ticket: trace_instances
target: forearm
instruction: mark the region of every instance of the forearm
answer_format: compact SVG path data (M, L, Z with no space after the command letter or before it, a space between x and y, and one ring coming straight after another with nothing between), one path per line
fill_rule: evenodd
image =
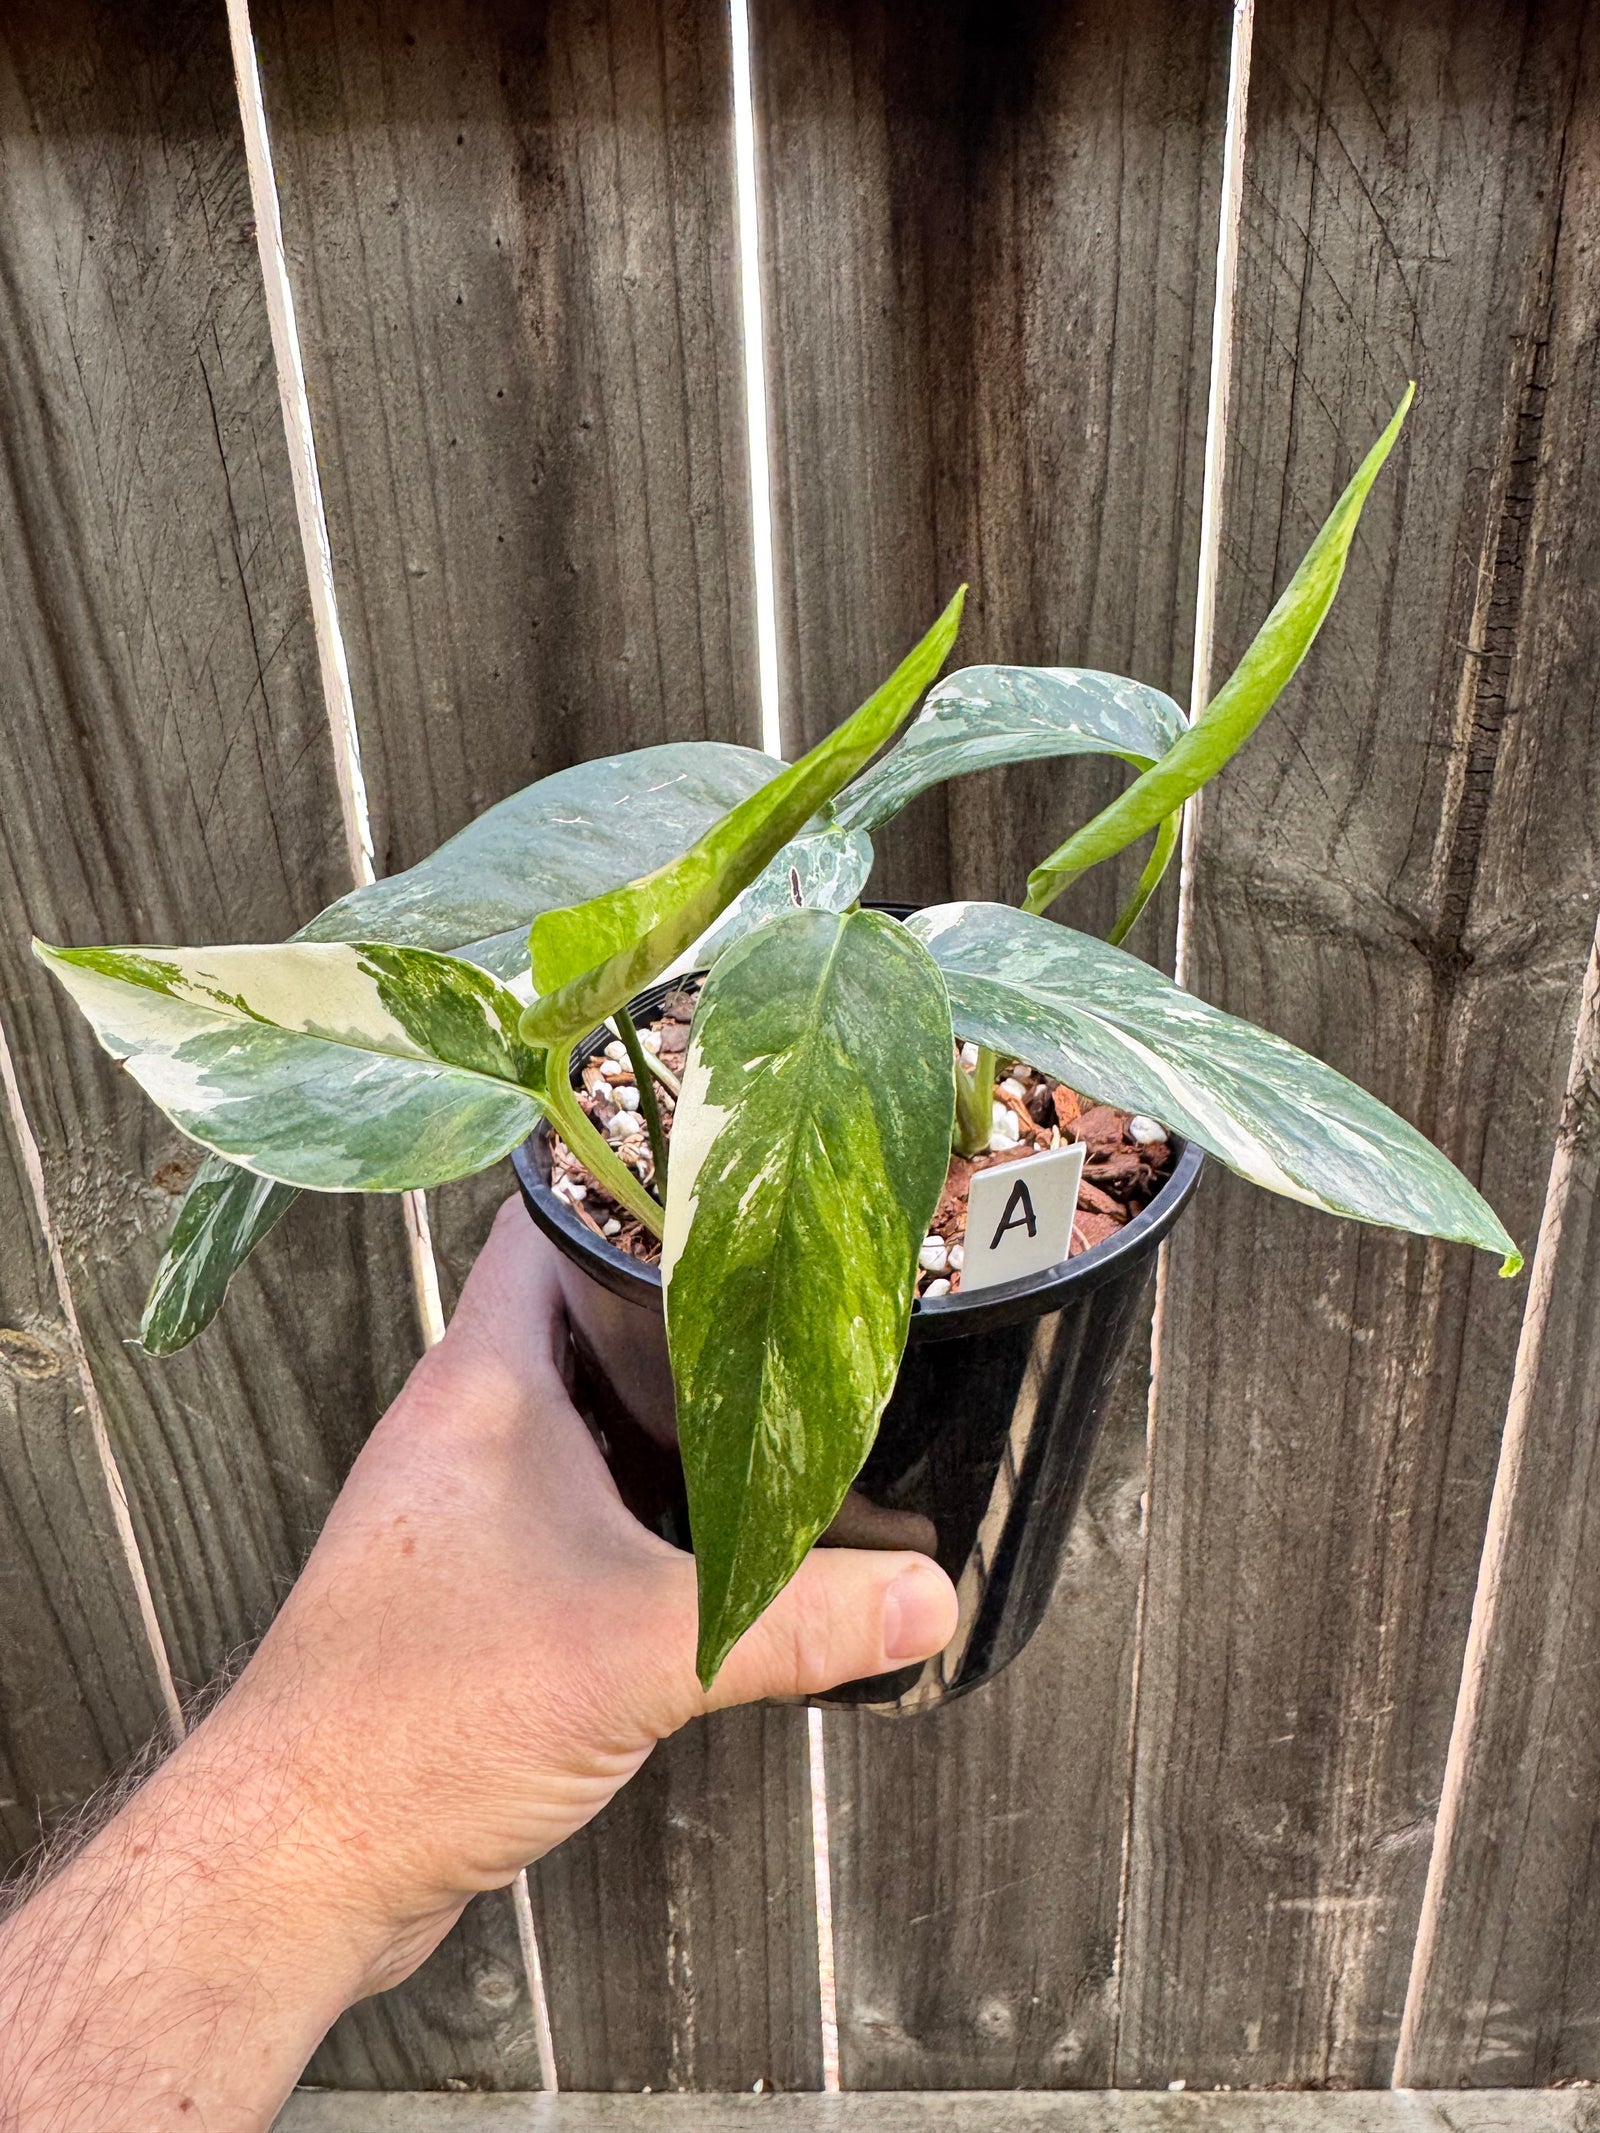
M218 1714L142 1788L125 1809L0 1932L0 2125L9 2133L72 2133L136 2125L145 2133L173 2126L231 2133L268 2125L327 2026L351 2000L370 1988L384 1952L380 1935L325 1853L291 1756L256 1753L249 1714Z

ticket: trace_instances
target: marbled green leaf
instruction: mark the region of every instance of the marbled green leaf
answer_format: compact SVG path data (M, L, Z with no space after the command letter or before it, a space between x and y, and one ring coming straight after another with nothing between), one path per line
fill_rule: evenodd
M834 1515L869 1450L896 1375L910 1318L917 1253L948 1168L954 1096L949 1012L937 968L907 930L879 914L798 912L769 921L714 965L695 1017L675 1121L663 1251L667 1324L700 1590L699 1668L708 1684L737 1638L781 1589Z
M70 992L103 1043L183 1132L264 1177L324 1191L423 1189L475 1171L509 1153L537 1122L540 1063L516 1036L521 1003L493 977L471 964L432 952L384 944L289 944L255 947L54 949L35 942L35 952Z
M869 831L879 828L921 792L952 777L1007 764L1081 754L1118 755L1144 769L1164 754L1188 728L1180 707L1164 692L1121 676L1091 670L988 665L964 669L945 678L931 691L921 712L894 747L846 788L836 806L842 825Z
M706 932L731 902L891 736L936 675L956 635L964 597L963 587L925 637L863 706L798 762L733 809L681 857L611 893L535 919L530 934L531 968L539 995L524 1017L523 1035L530 1044L551 1046L571 1040L603 1020L666 969Z
M1522 1265L1516 1246L1486 1201L1424 1136L1360 1087L1307 1053L1190 995L1153 968L1105 943L1002 905L960 902L923 911L907 922L944 974L958 1035L1058 1074L1086 1094L1162 1121L1259 1185L1334 1214L1473 1244L1503 1254L1506 1274Z
M299 1196L295 1188L243 1169L222 1157L208 1154L191 1183L163 1253L140 1323L139 1337L146 1354L167 1357L185 1346L216 1316L233 1273Z
M665 744L573 766L537 782L491 808L419 864L347 895L317 915L295 938L316 941L380 940L460 955L507 980L521 979L528 970L528 928L534 916L615 887L685 851L714 822L785 767L757 750L715 742ZM291 1186L263 1187L255 1175L217 1160L206 1163L191 1187L160 1262L140 1328L147 1352L170 1355L193 1339L216 1315L233 1272L296 1198Z
M575 765L539 781L491 808L414 867L352 892L316 916L295 938L320 941L385 941L451 953L511 980L528 970L528 929L534 918L614 889L682 855L708 828L783 772L784 764L756 750L715 742L671 743Z
M685 967L705 968L757 926L797 908L843 912L857 902L872 870L874 854L870 838L863 831L841 828L825 806L801 834L783 847L760 876L737 897L712 930L685 953Z

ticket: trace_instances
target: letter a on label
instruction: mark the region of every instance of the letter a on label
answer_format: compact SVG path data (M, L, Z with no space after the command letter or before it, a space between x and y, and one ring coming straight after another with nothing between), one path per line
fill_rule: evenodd
M964 1294L1046 1271L1067 1260L1086 1150L1081 1143L974 1173L971 1180L961 1289Z

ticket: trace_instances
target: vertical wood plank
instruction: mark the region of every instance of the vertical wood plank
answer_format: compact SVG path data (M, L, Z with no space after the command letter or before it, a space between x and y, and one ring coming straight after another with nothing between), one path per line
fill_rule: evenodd
M111 1509L80 1387L78 1370L44 1245L34 1198L14 1136L0 1127L0 1873L13 1866L163 1727L160 1685Z
M1600 1824L1593 1658L1600 1621L1600 1535L1595 1518L1600 1442L1600 1366L1595 1351L1600 1143L1600 962L1590 963L1500 1462L1447 1785L1409 1998L1401 2077L1417 2084L1547 2083L1600 2077ZM1537 501L1527 529L1525 624L1510 667L1509 703L1559 715L1564 749L1523 749L1522 808L1562 829L1595 819L1600 773L1600 704L1595 681L1600 633L1593 592L1600 555L1595 483L1600 451L1600 281L1589 236L1600 208L1600 35L1592 11L1585 22L1579 83L1562 149L1560 213L1547 344L1540 358ZM1584 912L1595 909L1593 873L1574 887ZM1521 863L1537 868L1547 855L1534 843Z
M1593 2080L1600 2061L1600 1896L1595 1877L1600 1767L1591 1677L1600 1613L1597 1585L1600 1410L1592 1304L1600 1278L1597 1190L1600 1186L1600 962L1597 956L1587 987L1504 1444L1453 1752L1461 1761L1453 1802L1447 1792L1396 2074L1410 2086L1494 2083L1538 2085Z
M715 0L555 0L424 9L399 0L282 0L257 12L262 71L381 872L413 862L485 806L567 762L672 738L755 741L759 735L735 240L727 14ZM820 2079L803 1716L780 1712L722 1717L663 1747L602 1820L530 1876L562 2084L582 2088L814 2086ZM457 1287L508 1175L436 1196L435 1228L447 1294Z
M774 0L753 10L786 714L810 741L862 697L964 577L973 585L956 659L1099 664L1187 693L1227 52L1227 10L1137 0L1131 5L893 8L828 0ZM842 2075L847 2088L1096 2084L1109 2078L1144 1459L1143 1357L1134 1353L1094 1471L1060 1595L1036 1642L1000 1682L948 1711L896 1724L839 1714L827 1722ZM1028 866L1126 782L1122 769L1076 764L970 779L918 803L882 841L877 894L1019 896ZM1103 929L1131 877L1089 876L1062 917ZM1171 923L1146 936L1161 955Z
M1223 8L1085 4L984 9L964 0L908 11L822 0L752 10L765 205L763 231L784 715L811 742L879 681L964 577L972 585L955 659L1098 664L1187 692L1226 52ZM881 840L877 893L929 902L951 893L1020 899L1027 868L1126 782L1121 768L1081 763L966 779L918 802ZM1129 872L1109 867L1089 877L1056 915L1103 929Z
M95 1044L28 953L29 927L55 940L273 938L347 886L325 715L320 701L221 8L73 3L10 8L0 32L0 481L6 797L0 828L0 974L23 1100L36 1132L74 1299L175 1671L192 1688L262 1629L289 1584L351 1455L413 1359L414 1317L398 1209L354 1200L306 1202L245 1273L220 1324L183 1357L155 1366L127 1345L192 1156ZM497 2078L502 2051L516 2052L519 2009L459 1999L447 2010L423 1981L339 2026L346 2048L396 2082Z
M1369 505L1340 601L1292 695L1202 806L1189 979L1199 993L1320 1053L1410 1116L1476 1179L1524 1240L1536 1222L1594 904L1595 816L1592 680L1539 686L1518 651L1539 613L1529 575L1551 488L1552 266L1567 201L1580 7L1344 8L1267 0L1258 8L1242 249L1220 648L1235 655L1411 374L1421 389L1404 444ZM1219 1179L1173 1246L1161 1352L1118 2081L1381 2084L1391 2070L1523 1294L1480 1256L1344 1226Z

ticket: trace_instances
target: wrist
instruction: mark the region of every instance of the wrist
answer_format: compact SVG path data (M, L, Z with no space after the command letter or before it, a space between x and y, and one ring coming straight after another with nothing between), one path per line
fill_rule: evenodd
M322 1826L290 1757L258 1750L250 1714L220 1710L148 1780L127 1806L0 1931L0 2117L53 2133L87 2124L135 2124L152 2129L200 2124L245 2133L267 2124L327 2028L348 2003L381 1982L387 1944L383 1922L359 1901L353 1873L329 1858Z
M164 1779L168 1790L147 1800L150 1816L191 1816L206 1845L210 1896L216 1907L247 1911L262 1922L251 1937L264 1945L250 1952L255 1974L275 1985L278 1978L325 2028L345 2007L405 1976L445 1934L465 1899L440 1893L426 1897L398 1885L390 1868L397 1851L371 1823L366 1776L328 1726L316 1724L247 1675L166 1764L138 1803Z

